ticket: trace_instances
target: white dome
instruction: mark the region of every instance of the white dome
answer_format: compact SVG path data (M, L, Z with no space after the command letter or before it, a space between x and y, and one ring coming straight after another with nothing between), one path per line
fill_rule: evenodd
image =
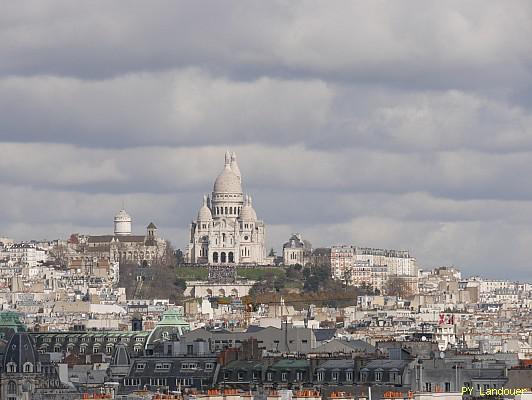
M202 206L199 210L197 220L200 221L208 221L212 220L212 215L211 211L207 205L207 198L205 195L203 198L203 202Z
M239 218L239 219L249 221L251 220L254 221L258 218L257 217L255 210L250 206L243 206L240 213Z
M242 193L242 189L241 185L240 180L236 174L231 170L229 165L227 164L223 171L217 178L214 184L213 193Z
M253 207L252 208L251 198L248 196L246 196L244 204L240 212L239 217L240 220L252 221L256 221L257 220L257 216L255 211Z
M197 219L200 221L207 221L212 220L212 214L210 210L207 206L202 206L199 211Z

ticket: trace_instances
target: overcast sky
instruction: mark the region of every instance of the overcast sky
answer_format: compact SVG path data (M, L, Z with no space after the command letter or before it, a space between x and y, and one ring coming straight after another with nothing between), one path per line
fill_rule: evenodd
M3 2L0 14L0 234L18 239L65 238L74 232L110 234L113 217L124 202L138 234L152 220L175 247L185 249L188 226L222 168L225 150L236 150L246 192L251 193L258 216L266 222L268 247L279 249L292 232L301 232L315 247L345 244L410 250L422 267L456 265L467 275L527 279L532 267L532 2L528 1L288 1L116 1L84 2L35 0Z

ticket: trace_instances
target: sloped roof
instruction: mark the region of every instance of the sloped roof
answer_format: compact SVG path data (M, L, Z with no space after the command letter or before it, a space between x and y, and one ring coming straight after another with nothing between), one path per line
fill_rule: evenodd
M317 341L321 341L330 340L334 338L336 331L337 330L333 328L331 329L317 329L313 331L316 339Z

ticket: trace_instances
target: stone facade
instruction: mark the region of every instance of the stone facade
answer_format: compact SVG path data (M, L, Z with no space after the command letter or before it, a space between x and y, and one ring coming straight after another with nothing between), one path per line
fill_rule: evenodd
M290 238L283 246L283 264L287 266L290 265L294 265L298 264L304 266L310 261L310 257L312 252L312 247L309 241L303 240L301 234L295 232Z
M259 220L253 207L251 197L243 194L241 182L242 180L235 153L226 152L224 169L216 179L211 197L204 196L202 205L199 210L196 220L190 224L190 240L187 247L186 258L188 263L197 264L220 265L236 265L240 264L257 265L263 265L271 263L265 252L265 226L263 221Z
M165 262L166 250L166 241L158 236L156 227L152 222L147 226L145 235L131 235L131 219L123 209L115 216L115 231L113 235L72 235L68 244L70 250L68 258L69 263L96 259L97 260L107 260L111 262L149 264L161 262Z

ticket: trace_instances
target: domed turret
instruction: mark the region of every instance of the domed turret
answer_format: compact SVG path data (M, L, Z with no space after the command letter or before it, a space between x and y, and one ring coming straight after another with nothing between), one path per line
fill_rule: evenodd
M252 221L256 221L257 220L257 216L255 211L252 206L252 201L250 196L246 195L244 204L241 210L239 217L240 220Z
M37 366L39 359L38 354L30 337L26 332L17 332L10 339L5 351L3 362L4 371L22 373L33 373L37 372Z
M114 217L114 235L131 235L131 224L132 220L129 214L123 209Z
M197 220L200 221L211 221L212 219L212 214L207 204L207 197L205 194L203 197L203 203L200 209L199 210Z

